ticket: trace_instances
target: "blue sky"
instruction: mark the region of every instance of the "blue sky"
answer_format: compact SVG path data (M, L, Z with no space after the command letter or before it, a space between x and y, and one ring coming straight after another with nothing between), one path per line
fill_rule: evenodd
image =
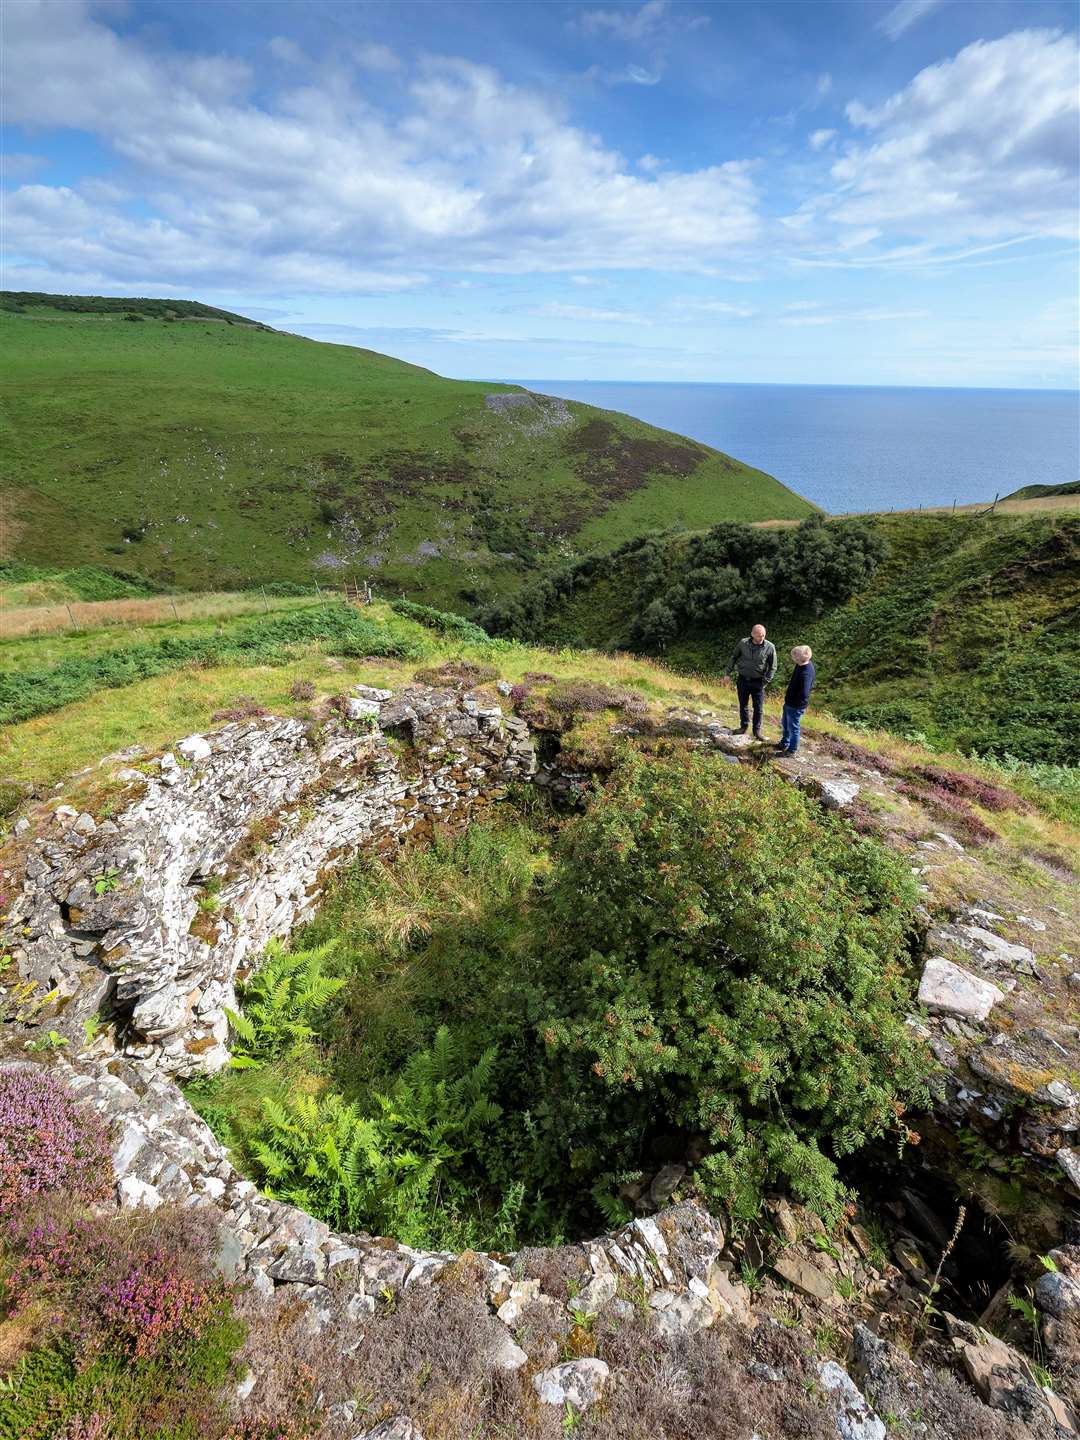
M5 287L199 298L313 337L370 346L456 376L1066 387L1077 385L1078 62L1075 4L940 0L816 3L393 3L5 0Z

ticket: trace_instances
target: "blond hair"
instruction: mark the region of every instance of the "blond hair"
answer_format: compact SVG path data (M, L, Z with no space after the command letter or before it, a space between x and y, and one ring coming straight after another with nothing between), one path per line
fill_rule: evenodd
M808 662L812 657L812 649L807 645L796 645L791 651L791 657L795 663L800 664Z

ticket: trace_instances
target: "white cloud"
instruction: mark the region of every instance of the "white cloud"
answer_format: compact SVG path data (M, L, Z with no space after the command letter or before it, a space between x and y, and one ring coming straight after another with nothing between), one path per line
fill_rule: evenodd
M401 62L397 55L387 45L370 42L359 44L353 48L352 53L355 62L362 68L374 71L389 72L398 71L401 67Z
M678 308L687 312L724 316L733 318L746 319L753 317L757 312L751 307L719 300L688 298L678 301Z
M616 10L594 10L582 12L572 24L582 33L590 35L604 35L631 43L651 40L664 32L675 29L692 30L708 25L710 19L703 14L689 15L672 12L669 0L648 0L639 9L626 7Z
M876 107L852 101L845 110L852 127L867 134L867 143L852 142L832 166L833 194L817 197L813 207L841 226L880 230L903 255L907 246L924 247L921 258L940 245L959 252L975 243L1075 235L1079 201L1077 149L1080 97L1076 85L1078 57L1076 36L1048 30L1028 30L969 45L953 58L924 69L904 88Z
M821 308L821 302L817 301L798 301L789 303L785 306L785 310L789 312L800 312L816 310Z
M823 72L818 78L816 83L815 90L818 97L823 97L831 91L833 83L832 77L829 72Z
M7 218L9 249L62 276L95 274L99 287L156 275L184 288L210 284L210 276L313 290L403 288L433 269L526 273L650 267L701 270L758 236L757 194L747 162L731 161L688 172L636 173L599 139L567 122L551 98L506 84L492 69L445 58L427 61L406 91L407 112L393 117L353 90L339 71L255 104L248 67L229 59L156 54L136 38L117 35L82 4L48 5L28 0L9 12L6 41L8 120L29 127L69 127L91 131L140 173L140 193L154 203L151 217L96 202L67 187L27 186L10 196Z
M27 178L42 168L48 163L46 157L32 154L11 152L0 155L0 170L6 180L13 181Z
M837 132L835 129L818 129L811 133L809 137L809 143L811 148L817 152L829 145L831 141L835 139Z
M546 317L598 323L611 323L645 325L653 323L638 313L628 311L597 308L559 302L551 302L537 308L534 313Z
M809 301L798 313L790 313L780 317L780 324L793 327L820 326L838 324L888 323L926 318L927 312L923 310L895 310L884 307L875 307L831 313L820 313L815 305L811 310ZM787 306L788 311L796 310L797 306Z
M274 58L285 64L300 65L307 63L307 57L299 45L290 38L282 36L275 36L268 42L268 50Z
M604 285L606 282L584 274L576 274L569 277L572 283L580 287L595 287Z
M942 0L901 0L882 17L878 24L878 28L885 32L891 40L895 40L939 6Z

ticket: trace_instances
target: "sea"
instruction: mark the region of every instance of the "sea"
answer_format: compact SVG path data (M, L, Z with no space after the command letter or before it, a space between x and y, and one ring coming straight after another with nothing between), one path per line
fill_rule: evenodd
M706 443L768 473L831 514L989 502L1028 484L1057 484L1080 480L1080 392L1032 390L530 380L514 381L533 390L616 410Z

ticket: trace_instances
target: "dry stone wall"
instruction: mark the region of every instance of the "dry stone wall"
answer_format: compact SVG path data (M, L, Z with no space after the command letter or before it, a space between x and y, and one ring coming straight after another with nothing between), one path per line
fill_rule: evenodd
M99 1013L116 1018L125 1053L177 1076L214 1072L228 1061L226 1006L235 1005L234 980L252 967L270 939L282 938L312 914L330 871L363 848L395 845L419 829L463 823L472 808L490 802L510 780L531 776L536 761L526 725L467 694L418 686L392 693L360 686L317 732L295 718L267 717L234 723L208 735L191 735L147 765L118 769L127 802L104 822L61 806L42 836L24 845L21 885L10 907L6 940L22 975L61 1002L56 1028L73 1039L83 1039L83 1023Z

